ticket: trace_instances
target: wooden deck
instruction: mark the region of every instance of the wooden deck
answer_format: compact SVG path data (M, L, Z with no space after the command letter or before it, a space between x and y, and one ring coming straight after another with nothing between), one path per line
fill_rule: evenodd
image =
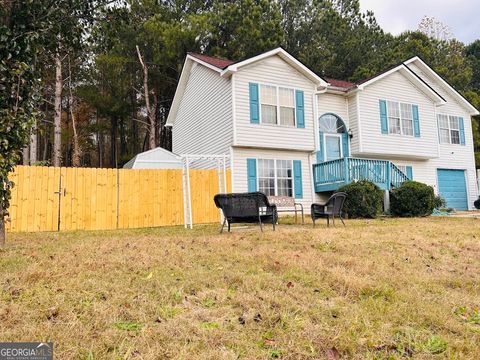
M410 179L390 161L384 160L366 159L347 157L313 165L314 181L315 192L324 192L333 191L344 185L355 181L364 180L368 180L373 182L383 190L389 190L400 185L405 181Z

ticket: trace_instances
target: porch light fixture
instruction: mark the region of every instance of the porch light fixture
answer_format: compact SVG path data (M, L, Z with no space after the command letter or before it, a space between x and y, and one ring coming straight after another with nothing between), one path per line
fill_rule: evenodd
M350 128L348 131L348 135L351 140L353 137L353 132Z

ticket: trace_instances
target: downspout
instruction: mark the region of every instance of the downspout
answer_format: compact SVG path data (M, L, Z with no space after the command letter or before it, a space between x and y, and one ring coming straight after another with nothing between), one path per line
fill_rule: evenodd
M318 95L325 93L327 91L327 87L320 90L314 91L313 95L313 115L314 119L313 123L315 148L313 152L311 152L308 158L309 160L309 167L311 171L310 182L311 180L311 189L312 199L315 203L316 196L315 187L313 164L316 163L316 152L319 146L318 131ZM314 158L312 162L312 157Z

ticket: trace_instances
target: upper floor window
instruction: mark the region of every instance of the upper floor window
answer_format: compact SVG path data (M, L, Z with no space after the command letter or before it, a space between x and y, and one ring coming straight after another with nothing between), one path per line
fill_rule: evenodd
M438 120L439 131L440 143L460 144L460 118L457 116L450 116L441 114L437 114Z
M293 89L261 84L260 89L261 122L265 124L276 124L290 126L295 126L295 93Z
M398 134L410 136L414 136L413 125L413 115L412 104L403 103L391 101L387 101L388 128L390 134Z

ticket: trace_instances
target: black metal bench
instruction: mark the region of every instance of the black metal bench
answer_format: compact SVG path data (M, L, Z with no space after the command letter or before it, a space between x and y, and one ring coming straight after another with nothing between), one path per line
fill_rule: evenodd
M274 231L277 218L278 218L277 207L271 204L265 194L260 192L252 192L248 193L240 193L218 194L214 196L215 205L223 211L224 219L220 232L221 234L226 223L228 224L228 230L230 233L230 226L234 223L259 223L262 232L263 228L262 224L267 223L271 223Z

